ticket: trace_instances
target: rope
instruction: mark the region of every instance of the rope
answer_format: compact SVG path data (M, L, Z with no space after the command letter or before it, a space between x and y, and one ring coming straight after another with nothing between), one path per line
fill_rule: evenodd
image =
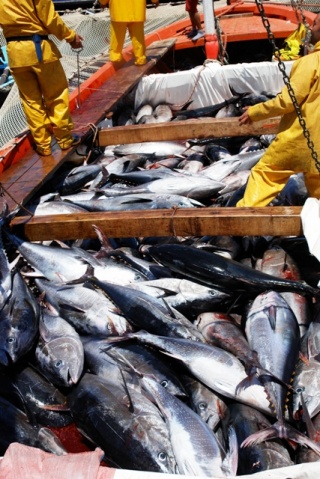
M10 197L11 200L16 204L17 208L20 208L27 212L27 214L28 214L32 217L35 215L31 212L23 205L17 201L15 199L3 185L0 181L1 196L3 196L3 192Z

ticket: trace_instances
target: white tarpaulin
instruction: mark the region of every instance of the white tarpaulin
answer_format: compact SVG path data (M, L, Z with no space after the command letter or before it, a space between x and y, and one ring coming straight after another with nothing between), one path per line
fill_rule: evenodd
M102 449L97 448L95 451L75 454L70 454L63 456L57 456L53 454L45 452L39 449L16 443L12 443L8 448L2 460L0 460L0 479L47 479L177 479L179 475L166 474L116 469L100 466L100 461L103 455ZM320 462L301 464L278 469L274 469L253 474L234 477L229 477L229 479L318 479L320 476ZM185 479L202 479L198 476L179 476Z
M243 63L232 65L222 65L218 62L212 61L190 70L164 74L154 74L142 78L137 87L135 98L135 109L147 103L154 107L161 103L166 103L170 105L177 105L181 108L186 102L193 100L189 108L196 108L218 104L233 96L230 87L237 92L242 93L246 92L259 94L265 92L276 94L281 90L284 85L283 77L276 62L265 62ZM292 60L284 63L288 76L292 67Z
M316 257L320 262L320 201L315 198L308 198L305 203L302 209L301 214L302 226L304 235L308 244L309 249L310 253Z

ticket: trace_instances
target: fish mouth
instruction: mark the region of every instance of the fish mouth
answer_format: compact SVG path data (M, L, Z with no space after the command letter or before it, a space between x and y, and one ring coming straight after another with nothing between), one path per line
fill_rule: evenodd
M4 349L1 349L0 352L0 364L7 367L12 365L14 363L13 359L10 354L9 352Z
M73 386L77 384L79 380L81 373L79 370L73 370L69 368L68 367L67 373L66 382L68 386Z

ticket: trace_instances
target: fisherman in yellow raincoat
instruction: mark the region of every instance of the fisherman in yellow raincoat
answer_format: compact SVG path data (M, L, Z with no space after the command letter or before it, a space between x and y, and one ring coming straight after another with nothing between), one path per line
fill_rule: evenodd
M237 202L237 207L260 207L268 205L284 187L292 174L304 172L306 188L311 197L320 198L320 174L313 158L295 109L286 85L275 98L248 108L239 118L240 125L251 124L249 123L273 117L281 116L278 132L276 137L272 142L258 163L252 168L243 198ZM304 119L316 152L320 162L320 136L319 132L320 118L320 14L318 14L311 29L310 46L313 52L296 60L293 64L290 76L290 83Z
M110 61L117 63L121 63L123 59L122 52L127 29L128 29L131 40L136 65L144 65L146 62L146 48L144 34L144 23L146 19L146 0L99 0L100 5L103 7L109 5L111 23L110 26L110 48L109 55ZM160 0L152 0L152 2L156 7Z
M9 67L17 85L28 126L34 139L36 150L39 154L44 156L51 155L51 142L53 133L61 149L67 149L80 140L71 134L73 125L69 110L69 95L67 78L60 62L61 54L53 41L48 38L48 34L53 34L60 40L65 39L73 49L82 47L82 37L68 27L57 13L51 0L0 0L0 25L7 43L7 50Z

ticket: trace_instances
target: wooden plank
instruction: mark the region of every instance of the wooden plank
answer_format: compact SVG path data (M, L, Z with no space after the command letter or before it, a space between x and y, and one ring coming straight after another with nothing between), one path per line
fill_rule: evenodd
M97 225L108 237L176 236L230 235L241 236L245 235L258 236L298 236L302 234L302 228L300 216L302 207L229 208L198 208L167 210L127 211L99 213L90 213L33 217L16 217L12 222L11 226L16 233L24 236L31 241L42 241L51 239L66 240L97 237L92 226Z
M131 125L101 129L98 134L100 146L145 142L150 141L165 141L184 140L190 138L196 138L200 139L207 138L219 138L227 136L233 137L238 136L257 136L265 134L274 134L277 132L280 118L272 118L266 121L255 122L250 125L239 126L239 119L236 117L222 119L210 118L203 118L169 122L156 124L136 125Z

